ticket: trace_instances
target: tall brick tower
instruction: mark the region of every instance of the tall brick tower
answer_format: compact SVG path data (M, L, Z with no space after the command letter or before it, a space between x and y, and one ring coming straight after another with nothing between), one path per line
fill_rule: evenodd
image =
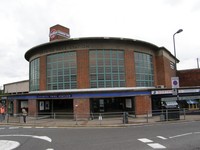
M50 31L49 38L50 41L64 39L70 38L70 32L69 28L67 28L58 24L57 25L50 27Z

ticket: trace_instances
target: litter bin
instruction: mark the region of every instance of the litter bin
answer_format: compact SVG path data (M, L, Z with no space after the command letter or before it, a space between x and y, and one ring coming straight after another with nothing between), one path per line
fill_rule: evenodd
M171 120L180 120L180 110L178 109L166 109L165 113L164 111L164 116L165 120L168 120L166 121Z
M162 113L160 116L160 121L165 121L165 115Z

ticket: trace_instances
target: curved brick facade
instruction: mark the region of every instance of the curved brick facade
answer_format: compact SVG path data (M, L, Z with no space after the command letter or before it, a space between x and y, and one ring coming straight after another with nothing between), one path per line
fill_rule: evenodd
M124 51L125 70L126 80L126 87L136 87L135 78L134 56L134 52L139 52L151 55L153 59L154 77L154 86L162 85L165 87L171 87L171 78L175 73L174 69L169 65L174 61L174 57L172 55L169 51L162 47L161 48L149 43L135 40L131 39L111 38L82 38L78 39L70 39L50 42L35 47L26 52L25 56L26 60L30 62L36 58L40 58L40 90L45 90L46 85L46 56L52 54L64 52L69 51L75 51L77 55L77 74L78 88L90 88L89 81L89 51L92 49L110 49L115 50L115 49Z

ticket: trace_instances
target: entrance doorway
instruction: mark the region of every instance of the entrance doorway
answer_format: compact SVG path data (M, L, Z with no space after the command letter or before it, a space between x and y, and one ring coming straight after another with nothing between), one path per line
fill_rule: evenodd
M113 112L119 112L130 111L134 111L134 102L133 97L117 97L113 98L91 98L90 101L91 108L91 112L96 113Z
M73 99L56 99L52 100L53 102L52 101L52 106L53 112L68 112L72 113L73 111Z
M44 113L53 112L57 113L61 113L64 112L62 113L71 112L69 113L73 112L73 99L53 99L49 100L50 99L46 100L39 100L38 103L38 111Z

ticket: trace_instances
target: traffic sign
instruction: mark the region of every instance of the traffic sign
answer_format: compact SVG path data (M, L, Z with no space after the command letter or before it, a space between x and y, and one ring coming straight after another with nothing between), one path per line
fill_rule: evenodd
M180 88L179 87L179 77L171 77L172 89Z

